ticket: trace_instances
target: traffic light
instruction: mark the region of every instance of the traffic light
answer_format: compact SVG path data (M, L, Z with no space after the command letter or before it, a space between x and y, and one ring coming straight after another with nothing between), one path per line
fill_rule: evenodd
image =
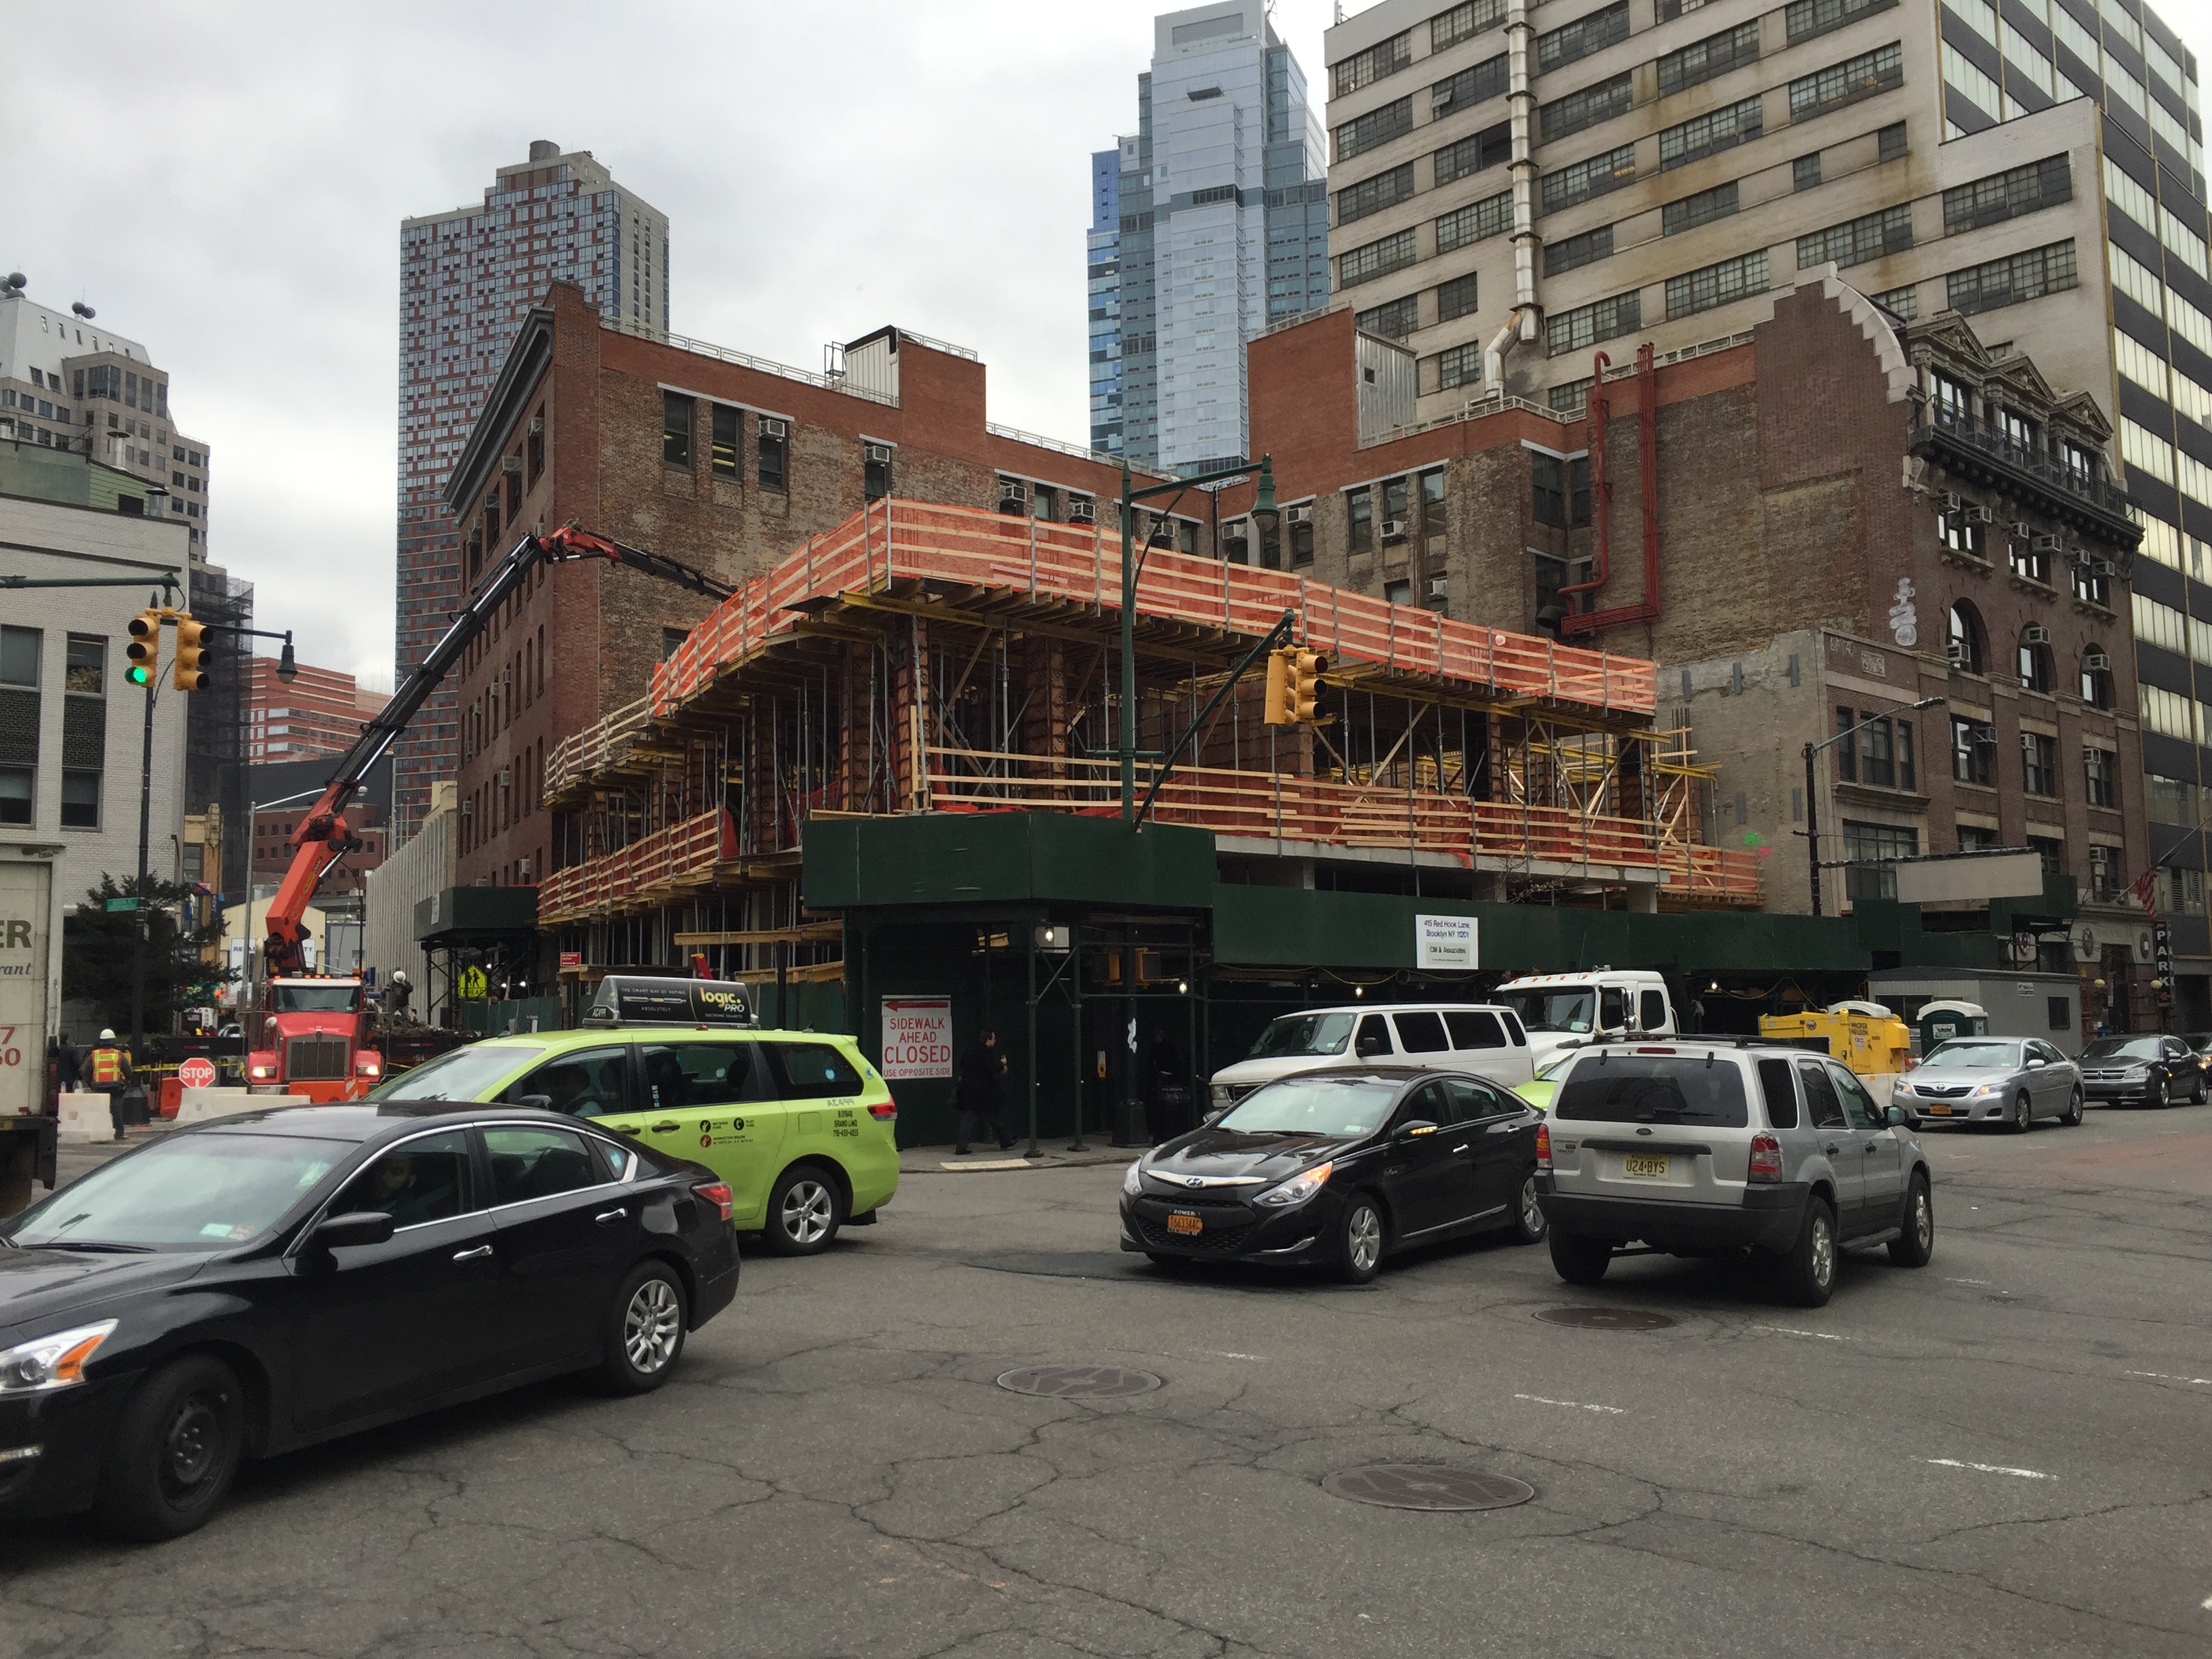
M1288 649L1278 649L1270 653L1267 663L1263 707L1263 721L1269 726L1291 724L1289 705L1290 668L1288 659L1291 653Z
M127 680L135 686L150 686L158 672L160 638L165 612L162 607L149 607L134 617L128 626L131 641L127 651L130 665L126 672Z
M210 678L204 667L204 648L201 641L206 627L187 614L179 614L176 618L175 659L173 672L173 685L179 690L194 691L205 689Z
M1322 653L1310 649L1295 648L1282 653L1288 659L1287 718L1291 723L1310 725L1317 721L1320 677L1326 662Z

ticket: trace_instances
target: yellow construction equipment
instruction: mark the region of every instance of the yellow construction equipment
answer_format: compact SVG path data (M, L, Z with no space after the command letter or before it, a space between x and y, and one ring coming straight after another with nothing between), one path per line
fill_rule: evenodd
M1826 1039L1829 1054L1859 1076L1868 1078L1893 1076L1911 1066L1911 1033L1905 1023L1893 1013L1873 1014L1864 1004L1793 1015L1761 1016L1759 1033L1763 1036L1801 1041Z

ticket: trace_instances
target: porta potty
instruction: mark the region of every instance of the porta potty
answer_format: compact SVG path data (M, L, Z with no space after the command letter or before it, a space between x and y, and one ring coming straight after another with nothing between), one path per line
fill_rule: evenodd
M1986 1009L1979 1004L1954 1000L1939 1000L1928 1002L1921 1008L1917 1023L1920 1054L1923 1055L1942 1042L1957 1037L1987 1035L1990 1022Z

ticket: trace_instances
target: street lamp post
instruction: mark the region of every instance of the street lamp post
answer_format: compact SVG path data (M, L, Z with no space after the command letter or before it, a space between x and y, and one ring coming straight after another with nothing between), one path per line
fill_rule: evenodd
M1805 770L1806 818L1812 915L1823 915L1818 818L1816 758L1821 751L1871 725L1899 712L1914 712L1944 704L1948 698L1940 695L1880 711L1818 743L1807 743L1803 748Z

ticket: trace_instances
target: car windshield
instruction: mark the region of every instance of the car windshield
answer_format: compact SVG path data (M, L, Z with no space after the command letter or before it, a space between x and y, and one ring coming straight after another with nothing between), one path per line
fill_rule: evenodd
M1608 1050L1576 1067L1557 1092L1553 1115L1562 1121L1666 1122L1743 1127L1748 1121L1740 1068L1727 1060L1630 1054L1615 1057Z
M489 1098L495 1085L537 1057L548 1045L541 1043L501 1042L459 1048L405 1072L394 1073L368 1092L368 1099L468 1100Z
M158 1249L222 1249L251 1239L274 1225L352 1149L348 1142L301 1137L219 1132L181 1134L155 1141L82 1177L7 1224L9 1241L19 1247L105 1245Z
M1215 1127L1244 1133L1310 1134L1346 1139L1363 1138L1376 1132L1388 1117L1398 1085L1370 1078L1299 1078L1279 1080L1253 1091L1218 1121Z
M1928 1054L1920 1063L1922 1067L1996 1070L2017 1068L2021 1064L2021 1051L2018 1044L1991 1042L1947 1042Z
M274 1012L352 1012L357 1009L360 987L343 983L303 985L276 983L270 988L271 1008Z
M1356 1015L1342 1012L1288 1016L1273 1020L1261 1032L1246 1057L1251 1059L1342 1054L1356 1022Z
M1501 992L1496 1000L1514 1011L1528 1030L1541 1032L1587 1033L1592 1029L1592 994L1586 989L1530 990Z
M2108 1036L2094 1040L2082 1050L2081 1058L2087 1060L2125 1059L2141 1060L2154 1060L2161 1056L2160 1039L2152 1036L2124 1037Z

